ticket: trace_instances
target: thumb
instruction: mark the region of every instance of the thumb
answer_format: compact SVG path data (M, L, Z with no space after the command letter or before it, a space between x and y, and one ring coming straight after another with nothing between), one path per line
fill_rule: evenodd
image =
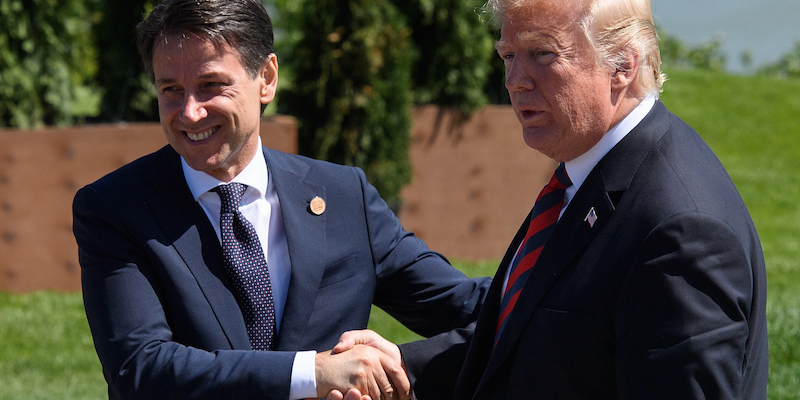
M356 345L371 345L376 348L373 343L375 343L377 339L383 339L378 334L370 330L367 329L363 330L359 330L349 331L342 334L336 346L332 349L332 353L337 354L351 349Z

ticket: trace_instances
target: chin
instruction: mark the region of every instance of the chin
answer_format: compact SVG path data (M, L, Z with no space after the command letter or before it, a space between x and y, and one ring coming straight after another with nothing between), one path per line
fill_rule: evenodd
M552 141L552 134L543 128L525 128L523 131L523 139L527 146L544 154L550 157L552 156L548 153L547 149L551 147L548 143Z

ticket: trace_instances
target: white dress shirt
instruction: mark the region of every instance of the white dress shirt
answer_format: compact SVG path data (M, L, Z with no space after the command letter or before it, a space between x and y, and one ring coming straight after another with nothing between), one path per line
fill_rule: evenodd
M562 214L589 174L604 156L636 127L652 109L655 104L656 98L652 96L648 96L632 111L619 123L610 129L590 150L578 157L565 163L565 167L573 185L566 189L565 200L561 213Z
M602 137L598 143L585 153L570 161L565 162L565 168L573 186L568 187L565 192L565 197L559 217L562 216L568 205L590 173L603 157L638 125L650 111L655 104L656 98L652 96L648 96L619 123L613 127ZM505 279L501 294L505 292L505 290L510 272L510 267L506 272ZM515 255L512 259L509 265L513 265Z
M258 152L241 173L230 181L248 185L242 197L240 210L247 220L254 226L267 261L272 289L276 323L276 333L280 331L280 327L291 278L291 268L284 226L279 200L261 148L261 141L259 137ZM195 200L199 203L212 225L221 244L220 223L220 215L221 201L218 193L208 191L225 183L203 172L192 169L181 157L184 177ZM300 399L316 397L315 367L315 351L297 352L293 365L290 399Z

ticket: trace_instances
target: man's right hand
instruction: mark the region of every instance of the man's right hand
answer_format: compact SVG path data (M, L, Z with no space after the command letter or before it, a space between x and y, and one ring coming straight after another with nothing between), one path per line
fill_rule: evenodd
M361 394L368 395L374 400L382 399L393 400L408 400L410 395L410 384L404 370L397 357L388 355L374 347L366 345L357 344L345 351L316 353L316 379L318 396L324 397L335 390L346 393L351 389L357 389Z

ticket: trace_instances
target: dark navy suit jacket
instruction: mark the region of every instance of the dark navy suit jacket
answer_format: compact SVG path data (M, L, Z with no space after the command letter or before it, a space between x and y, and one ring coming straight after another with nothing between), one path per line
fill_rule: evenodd
M112 398L243 398L288 399L294 351L315 349L321 351L332 348L343 331L366 328L372 303L382 308L417 333L428 336L474 322L490 279L469 280L412 234L405 231L361 170L263 149L280 201L291 263L291 279L276 351L258 352L251 351L242 315L232 292L232 282L224 271L220 243L204 212L194 200L183 177L179 156L169 146L119 169L78 192L73 203L74 231L78 243L86 313ZM307 209L314 196L322 197L328 206L322 215L315 215Z
M512 242L498 271L474 331L454 331L429 340L400 346L419 399L666 399L765 399L768 371L765 264L754 224L735 186L716 156L693 130L658 102L648 116L599 162L568 205L524 287L495 349L493 345L503 279L508 265L526 230L527 220ZM587 217L593 208L598 219L592 225Z

